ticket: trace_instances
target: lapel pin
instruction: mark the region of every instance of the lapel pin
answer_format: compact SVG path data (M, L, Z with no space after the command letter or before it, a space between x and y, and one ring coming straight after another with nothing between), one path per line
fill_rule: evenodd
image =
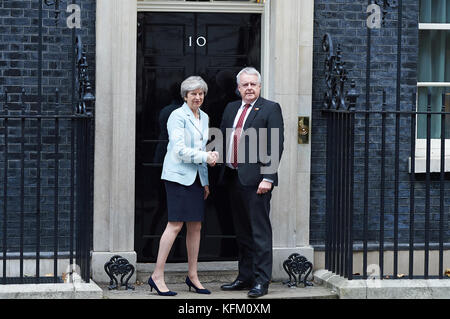
M255 111L259 111L260 109L259 108L255 108Z

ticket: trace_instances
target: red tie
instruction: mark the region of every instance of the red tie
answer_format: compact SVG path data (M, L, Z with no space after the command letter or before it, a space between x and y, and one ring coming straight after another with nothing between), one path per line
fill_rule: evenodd
M244 107L244 109L241 114L236 126L235 129L233 136L233 155L232 166L237 169L238 163L238 147L239 143L238 142L240 138L245 117L248 110L251 105L247 103Z

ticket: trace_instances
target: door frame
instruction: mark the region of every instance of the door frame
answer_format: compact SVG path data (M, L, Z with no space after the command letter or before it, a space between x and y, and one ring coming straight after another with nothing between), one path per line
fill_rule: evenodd
M135 157L136 78L137 2L142 7L144 1L96 0L96 77L94 180L94 200L92 268L92 276L95 281L108 283L109 279L104 270L104 264L112 257L118 254L127 259L131 264L136 265L136 254L134 250L135 208L135 174L134 169ZM284 180L274 192L272 199L272 216L278 216L272 220L274 235L274 261L273 278L282 280L285 273L280 264L292 253L300 253L310 260L314 259L314 250L309 244L310 204L311 144L298 145L298 116L312 117L312 90L314 23L314 0L294 0L272 1L266 0L264 6L262 57L264 78L264 96L280 103L283 107L286 137L283 159L279 171L279 177ZM199 3L176 1L166 1L164 5L181 8L192 7ZM148 10L155 8L162 1L148 1ZM217 2L206 3L213 12ZM136 279L134 274L131 283Z
M223 2L191 2L169 1L155 1L137 0L137 12L184 12L207 13L259 13L263 16L261 18L262 23L261 28L262 35L261 40L261 70L260 70L262 78L262 96L268 98L270 93L269 90L269 85L264 85L264 83L269 83L270 75L270 69L269 65L270 57L270 34L269 30L270 22L270 6L271 0L266 0L262 3Z

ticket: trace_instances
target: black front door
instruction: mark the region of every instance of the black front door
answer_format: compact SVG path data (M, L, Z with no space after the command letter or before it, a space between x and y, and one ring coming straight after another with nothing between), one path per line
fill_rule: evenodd
M223 111L228 102L240 99L236 94L236 75L244 66L253 66L260 70L261 58L261 14L163 13L138 13L137 95L136 150L136 193L135 248L139 262L155 262L158 251L159 240L167 222L166 196L164 186L160 179L162 167L168 141L166 122L171 112L183 104L180 94L180 83L190 75L199 75L208 83L209 91L202 109L210 116L210 127L219 127ZM199 261L236 260L237 252L233 226L225 190L216 185L218 168L209 168L209 174L211 194L206 203L205 221L203 222ZM169 256L169 262L183 262L187 260L185 241L185 228L176 240Z

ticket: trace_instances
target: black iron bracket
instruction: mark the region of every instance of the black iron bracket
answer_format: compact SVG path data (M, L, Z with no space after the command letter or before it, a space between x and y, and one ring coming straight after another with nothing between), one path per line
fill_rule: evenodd
M109 290L118 289L119 285L116 276L120 276L120 286L125 286L127 291L129 289L133 290L136 288L128 283L129 279L131 278L135 271L135 267L131 264L130 264L128 260L118 255L114 255L104 266L104 269L110 279L110 285L108 288ZM125 282L123 284L123 280L126 275L128 275Z
M58 24L58 19L61 12L60 9L60 1L62 0L44 0L45 5L50 6L54 5L55 7L55 26L59 25Z
M359 96L355 89L356 85L353 79L351 83L351 90L345 93L345 84L348 80L348 72L345 67L345 62L342 61L342 51L339 43L335 53L333 41L330 34L326 33L323 38L322 45L323 50L326 54L325 65L325 69L326 91L324 95L324 101L323 105L325 109L339 110L340 109L349 110L355 107L357 99Z
M324 107L327 109L347 109L345 101L344 88L345 83L347 80L347 76L348 72L345 68L345 62L342 61L342 51L339 43L335 53L333 41L330 34L326 33L322 41L322 46L323 50L327 55L325 61L325 76L327 87L324 98Z
M84 114L92 112L94 101L95 103L95 97L92 91L92 87L89 79L88 72L88 64L86 56L86 50L82 43L80 36L76 36L76 41L75 51L76 59L76 78L78 98L78 102L76 106L75 113L78 114Z
M289 280L282 282L290 287L297 287L298 283L303 282L304 287L313 286L313 283L307 280L308 277L311 273L313 269L313 265L306 257L296 253L289 255L288 259L283 262L283 267L287 274L289 275Z

